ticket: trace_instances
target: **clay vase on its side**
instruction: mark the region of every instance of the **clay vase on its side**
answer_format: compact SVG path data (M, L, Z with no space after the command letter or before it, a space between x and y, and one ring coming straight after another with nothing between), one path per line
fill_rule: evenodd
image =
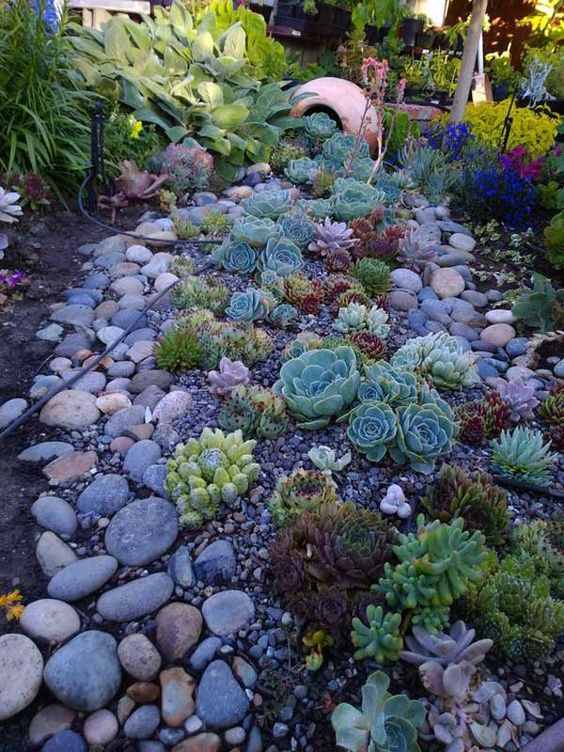
M323 77L306 82L296 90L295 96L307 93L312 95L303 99L292 108L291 114L294 118L320 111L324 111L335 117L344 133L356 136L359 132L366 103L365 95L360 87L349 81L334 77ZM376 112L372 106L366 116L367 127L365 133L365 138L372 151L376 146Z

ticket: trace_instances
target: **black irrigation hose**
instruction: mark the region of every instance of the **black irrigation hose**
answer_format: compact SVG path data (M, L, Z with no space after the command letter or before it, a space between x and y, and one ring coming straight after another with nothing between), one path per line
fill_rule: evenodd
M541 487L525 482L499 475L492 475L493 479L497 484L502 485L519 490L523 490L542 495L550 496L556 499L564 500L564 491L556 489L555 491L548 488Z
M159 242L152 238L139 235L131 231L122 231L95 218L85 209L82 198L83 192L88 184L94 177L91 168L79 187L77 200L79 212L85 218L92 223L112 233L131 237L137 240L155 243ZM167 244L181 245L192 244L200 245L215 244L221 244L224 240L212 239L200 240L196 239L192 240L182 240L178 239L173 241L167 241Z
M176 285L179 281L174 281L149 302L145 306L119 337L107 346L103 352L96 356L90 364L81 368L75 375L49 392L34 405L26 410L23 414L9 424L0 434L0 442L4 439L29 419L50 400L62 391L69 388L77 381L96 367L128 334L132 332L142 316L146 314L150 308Z

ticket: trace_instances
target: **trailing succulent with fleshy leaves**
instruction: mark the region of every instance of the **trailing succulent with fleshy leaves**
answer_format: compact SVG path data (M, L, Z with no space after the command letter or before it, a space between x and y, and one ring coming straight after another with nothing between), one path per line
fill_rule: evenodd
M330 477L325 473L301 469L297 469L288 476L283 476L278 479L275 489L269 503L269 509L275 523L279 526L287 524L305 512L316 510L321 504L330 504L340 501L336 491L336 486Z
M276 438L283 434L288 426L288 418L285 404L283 399L273 394L272 390L256 386L248 386L242 385L234 388L221 406L218 416L218 423L221 428L227 431L241 430L245 439L252 438L262 440L268 440Z
M463 403L455 408L455 414L460 423L460 440L472 444L483 444L486 440L499 437L503 429L507 428L511 423L510 410L497 391L490 391L485 393L482 398Z
M438 458L451 452L459 428L449 404L441 399L435 390L424 387L418 392L416 400L392 406L382 401L364 401L349 414L348 438L359 451L366 455L369 460L376 463L382 461L387 452L395 463L402 465L409 463L416 472L431 474Z
M411 339L406 344L399 348L390 361L393 366L400 369L411 371L431 381L434 387L449 389L455 389L472 387L480 380L474 362L474 354L463 351L458 340L445 332L439 332Z
M499 439L491 441L492 451L491 466L493 471L504 477L542 487L549 485L551 478L550 466L556 458L556 454L549 452L550 444L545 444L541 431L517 427L510 432L503 430Z
M223 357L220 361L218 370L211 370L208 374L208 380L210 383L210 393L223 396L229 395L236 386L249 384L250 376L249 369L240 361L233 361L227 357Z
M274 386L274 391L284 397L290 412L299 422L299 427L314 430L326 426L332 418L339 417L351 406L355 399L360 381L360 375L355 355L351 348L343 347L332 351L323 349L307 351L298 357L288 361L282 365L279 379Z
M309 218L305 212L297 210L289 213L280 217L277 224L281 227L284 236L289 240L297 245L300 249L304 249L315 237L316 229L315 223Z
M260 193L254 192L252 196L242 201L241 205L247 213L258 218L266 218L275 219L284 214L291 208L293 201L293 196L291 190L277 189L261 192Z
M564 516L559 516L548 521L538 520L530 524L522 524L514 527L512 531L511 540L512 549L516 556L534 557L540 568L545 568L550 584L550 592L553 597L564 601Z
M240 496L245 494L257 479L260 471L260 465L253 461L252 454L256 441L244 441L241 430L226 435L219 429L204 428L199 439L190 438L187 443L178 445L172 458L168 460L165 487L177 505L179 511L181 524L192 529L200 527L206 520L214 519L221 502L233 507Z
M315 223L316 236L309 244L308 249L313 252L324 256L332 251L347 250L353 247L359 241L354 238L352 229L349 229L345 222L332 222L330 218L326 217L322 223Z
M366 331L382 339L386 338L390 329L388 314L382 309L375 305L368 310L366 306L352 302L345 308L341 308L337 318L333 323L333 328L340 333L347 335L355 332Z
M456 466L443 465L436 482L428 487L420 502L431 518L447 523L457 517L463 517L467 531L479 530L484 533L488 545L502 545L509 520L507 508L507 495L501 488L494 484L492 477L487 472L477 471L471 474Z
M392 555L393 533L376 512L360 508L350 503L324 503L313 511L298 512L278 533L270 548L275 589L283 597L286 607L316 626L325 629L336 639L344 637L348 630L351 613L371 599L370 584L381 575L385 563Z
M418 743L418 730L425 722L425 706L419 701L410 699L404 694L392 696L388 693L389 677L384 673L379 671L370 675L362 689L362 708L359 709L347 703L340 703L331 715L331 721L336 734L336 744L349 752L421 752Z
M356 261L350 271L350 275L359 281L367 295L372 297L386 293L390 287L391 283L391 279L389 267L383 262L374 258L363 258Z
M259 249L264 248L269 240L274 239L278 239L283 235L282 228L271 219L267 217L261 218L248 215L237 219L234 223L231 230L231 238L234 243L243 243L255 249Z
M353 617L352 624L351 640L355 648L354 657L357 661L372 658L379 663L396 660L403 646L403 642L400 632L402 618L401 614L383 610L382 605L369 604L366 609L365 616L366 624L358 617Z

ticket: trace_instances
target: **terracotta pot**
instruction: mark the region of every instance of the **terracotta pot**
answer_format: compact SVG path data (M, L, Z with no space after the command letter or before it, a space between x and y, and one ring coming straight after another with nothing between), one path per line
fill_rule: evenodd
M362 89L352 82L334 77L323 77L305 83L296 90L295 96L311 92L311 96L306 97L294 106L291 112L292 117L297 117L318 111L324 111L334 115L339 122L344 133L356 136L360 129L363 114L365 110L366 100ZM371 106L366 118L368 126L364 135L372 151L376 146L376 110Z

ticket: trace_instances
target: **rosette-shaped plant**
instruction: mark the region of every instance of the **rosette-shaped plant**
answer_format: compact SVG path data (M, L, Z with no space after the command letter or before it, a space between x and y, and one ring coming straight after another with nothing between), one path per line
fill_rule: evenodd
M296 202L297 206L305 211L310 217L317 219L323 219L332 216L332 211L333 211L331 199L326 199L320 198L318 199L300 199Z
M382 607L371 604L366 609L366 624L358 617L353 618L352 625L351 640L356 649L353 657L357 660L362 660L368 658L373 658L379 663L383 663L388 660L396 660L403 645L403 641L400 635L401 613L385 612Z
M382 309L374 306L368 310L366 306L351 302L347 307L339 309L339 314L333 325L334 329L344 334L349 334L355 331L367 331L383 339L387 337L390 327L388 323L388 314Z
M294 305L287 303L281 303L283 304L276 305L271 312L268 319L270 324L275 327L281 329L285 328L298 317L298 312Z
M194 276L190 275L183 278L179 283L175 285L171 292L171 301L177 308L206 308L216 313L222 313L227 303L229 295L228 289L218 279L207 275L201 276Z
M323 144L322 153L322 162L330 166L333 171L338 172L342 174L343 168L351 159L356 147L356 159L368 159L370 155L369 147L366 141L362 139L358 145L355 136L337 132Z
M526 482L538 486L548 486L551 479L550 467L557 455L549 451L550 443L545 444L541 431L517 427L512 432L502 431L500 438L491 442L492 450L491 466L494 472L508 478Z
M291 208L293 201L292 191L279 188L258 193L254 192L252 196L240 203L248 214L260 218L266 218L275 219L286 212Z
M339 249L334 251L330 251L325 258L325 264L328 272L335 273L346 273L351 266L352 260L350 253L344 249Z
M291 160L286 167L284 171L287 178L295 185L303 185L308 183L312 183L319 168L318 163L309 158L305 157L302 158Z
M498 438L503 429L508 427L511 422L510 411L497 391L488 391L482 399L466 402L456 407L455 414L460 423L460 437L462 441L474 444L481 444L487 439Z
M397 259L401 266L404 268L410 269L418 273L422 273L428 263L436 262L438 255L436 249L436 244L424 238L416 230L412 230L403 236L399 241Z
M305 512L315 510L321 505L339 501L334 483L328 475L321 472L297 469L288 476L282 476L278 481L274 492L269 502L269 508L274 521L279 526L287 524Z
M298 357L309 350L322 348L322 338L310 331L304 331L297 335L295 339L288 343L282 352L281 359L284 362Z
M266 247L262 252L258 261L258 267L261 272L269 270L276 273L279 277L286 277L291 274L298 271L303 265L302 255L299 247L293 242L285 238L269 240Z
M242 384L244 385L249 382L249 369L240 361L233 361L227 357L223 357L220 361L219 366L219 370L213 370L208 373L208 380L210 383L210 392L222 396L228 395L237 386Z
M285 237L302 249L306 247L311 242L315 236L315 223L302 211L297 210L289 213L279 218L278 223Z
M351 334L350 339L352 343L361 353L363 357L363 362L366 365L385 357L386 353L386 346L380 337L368 331L359 331Z
M501 545L504 541L504 535L509 522L506 493L494 483L492 477L488 473L479 471L469 474L455 466L443 465L438 478L434 484L428 486L421 502L431 518L447 523L456 517L462 517L468 530L480 530L485 534L487 545Z
M364 378L359 388L358 397L362 402L375 401L381 401L393 406L411 402L416 400L418 392L418 381L414 375L408 371L396 369L387 362L380 362L365 369Z
M217 247L212 254L212 261L219 266L220 265L227 271L231 273L250 274L255 270L257 262L257 251L245 242L239 241L227 241Z
M389 362L396 368L411 371L431 381L435 387L450 389L468 388L478 383L480 379L474 364L474 357L472 353L463 351L457 339L444 332L439 332L411 339L406 344L399 348Z
M345 453L341 458L337 459L336 452L330 447L324 445L320 445L309 450L308 456L315 466L323 472L331 474L333 472L341 472L351 461L352 457L350 452Z
M326 217L323 223L315 223L316 236L308 246L310 251L317 253L323 256L328 254L330 251L343 250L347 250L356 244L359 241L353 237L353 231L349 228L345 222L332 222L330 218Z
M337 124L326 112L317 112L302 118L303 122L303 131L307 138L315 142L320 142L328 139L337 131Z
M248 387L241 385L233 389L223 404L218 415L218 422L221 428L227 431L241 430L245 439L252 438L268 440L276 438L286 430L288 425L288 418L285 404L283 399L273 394L271 390L256 386Z
M356 218L369 215L375 206L382 203L385 198L385 194L364 182L351 178L339 178L335 183L332 190L332 200L333 214L338 220L347 222Z
M522 420L532 420L534 417L534 409L539 405L539 401L535 396L535 387L526 385L521 378L517 378L507 381L499 377L494 385L502 400L509 410L511 420L516 423Z
M382 402L368 402L360 405L352 411L349 417L349 425L347 433L349 439L359 451L366 455L371 462L381 462L389 448L395 443L397 431L397 417L395 412L386 404Z
M383 262L374 258L362 258L355 263L349 274L360 282L367 295L372 296L380 295L387 292L391 283L391 279L389 267Z
M412 634L404 638L408 649L400 652L400 658L412 664L419 665L432 661L444 666L465 661L477 665L482 662L493 644L492 640L485 639L474 642L475 630L467 628L464 622L459 620L449 627L448 633L431 634L421 626L415 625L412 630Z
M180 523L192 529L199 527L207 520L214 518L222 501L232 507L239 497L245 494L258 477L260 466L254 462L252 454L256 441L244 441L240 430L226 435L219 429L204 428L199 439L190 438L187 443L178 445L172 458L168 460L165 487L177 505L180 515Z
M352 349L346 346L335 350L311 350L283 364L279 379L274 386L274 391L284 397L291 413L299 422L299 427L314 430L326 426L331 419L342 415L355 400L360 380L356 358Z
M248 366L267 358L274 346L273 341L265 331L253 326L249 326L248 322L230 322L210 320L206 320L197 325L192 320L191 325L192 330L198 333L198 342L201 352L201 365L207 369L216 368L222 357L226 356L234 360L243 360Z
M385 673L379 671L370 675L362 690L362 709L360 710L347 703L340 703L332 714L331 721L336 734L336 744L346 750L353 752L420 752L417 729L423 725L425 720L425 707L419 700L411 700L405 695L390 695L387 691L390 681Z
M266 218L260 218L252 216L245 216L236 220L231 229L231 237L234 242L246 244L256 249L264 248L270 239L277 239L281 237L282 233L282 229L272 219Z
M231 297L230 305L226 308L225 312L228 318L235 321L254 321L267 318L274 305L274 301L273 296L259 289L248 288L245 292L234 292Z
M448 623L449 607L466 592L471 583L480 583L483 575L480 566L485 557L484 537L478 530L471 533L464 530L464 520L457 518L447 525L437 520L426 525L422 514L417 518L417 533L399 534L399 544L393 548L400 563L396 566L386 563L385 576L378 582L378 591L384 594L390 609L399 612L410 611L413 624L423 624L428 632L435 633Z
M330 303L337 299L341 294L349 290L353 289L359 292L363 292L361 285L355 280L353 280L345 274L337 274L328 276L324 281L323 286L325 297L325 302Z
M530 524L523 524L515 526L512 530L511 542L517 556L534 557L536 561L541 561L547 572L550 582L550 591L552 596L564 601L564 516L560 516L548 521L537 520Z
M549 394L542 404L538 411L539 416L555 427L564 426L564 383L560 382L550 389Z
M188 371L196 367L199 363L202 354L196 334L187 327L178 324L171 327L159 340L153 347L153 353L158 367L174 372Z
M312 280L302 273L294 273L284 278L284 297L299 309L305 313L316 315L319 311L324 295L321 280Z

